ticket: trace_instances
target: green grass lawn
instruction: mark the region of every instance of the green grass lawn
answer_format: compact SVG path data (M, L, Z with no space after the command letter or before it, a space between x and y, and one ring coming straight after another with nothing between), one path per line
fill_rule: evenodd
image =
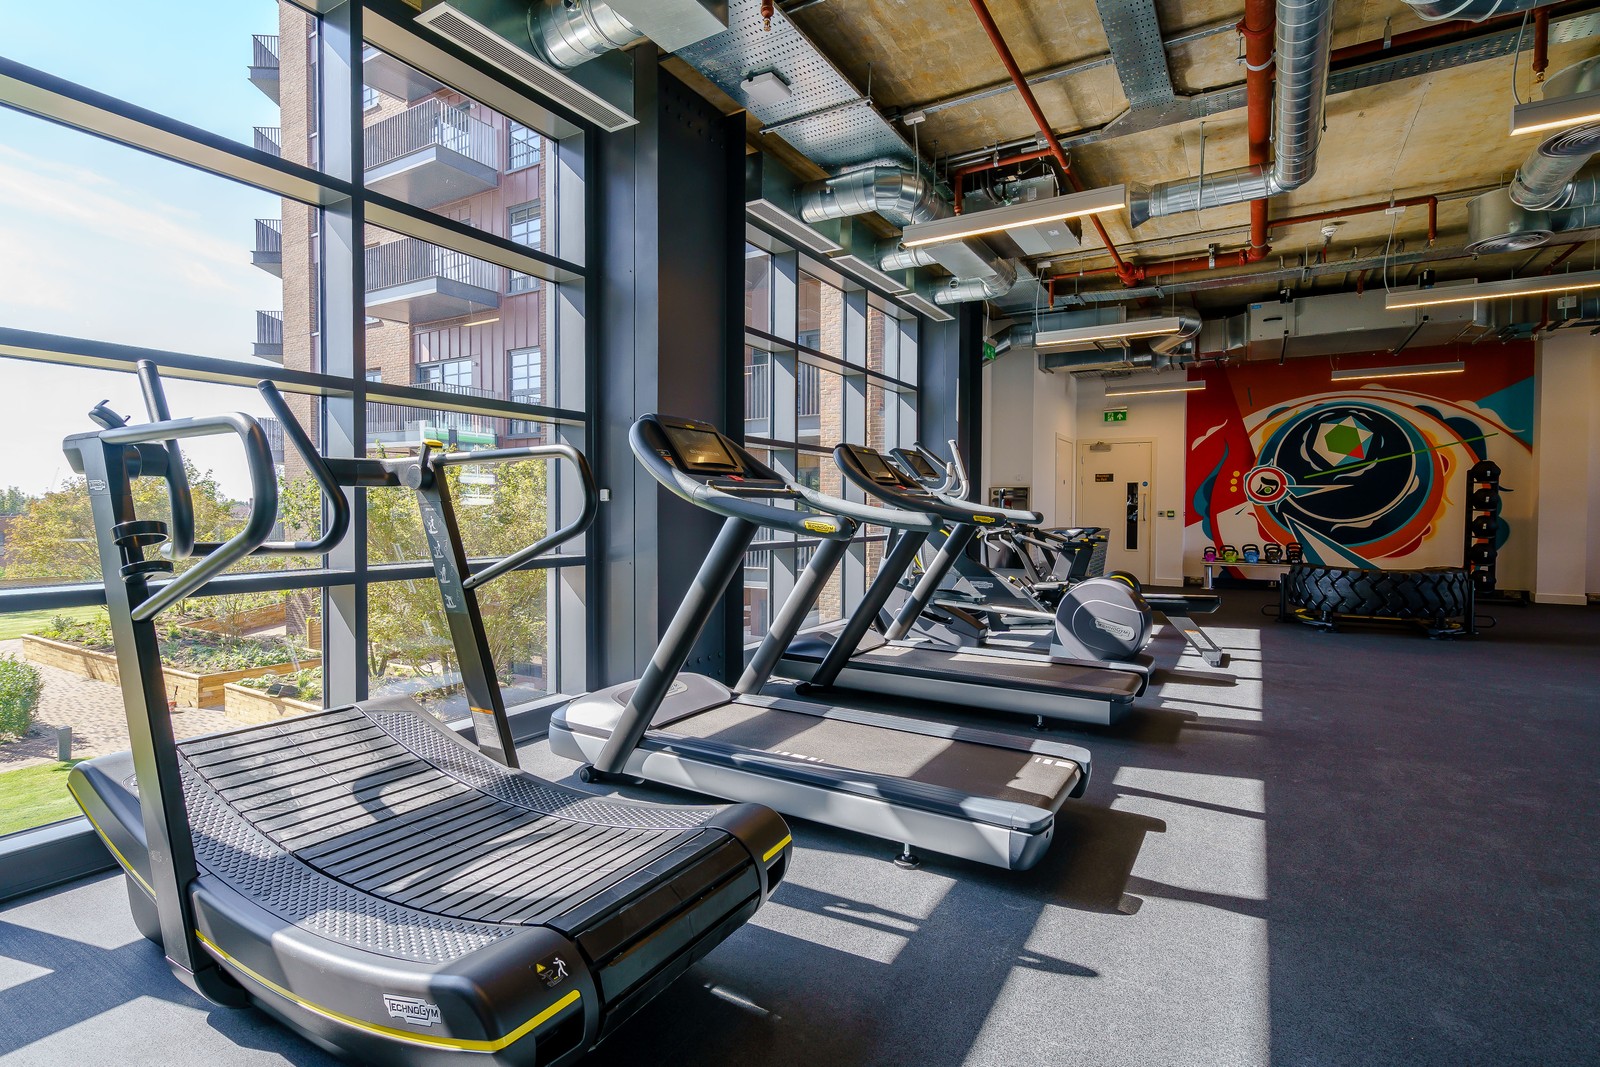
M80 810L67 789L67 772L77 761L31 767L0 773L0 836L10 833L63 820L78 815Z
M35 632L49 623L51 619L57 616L66 616L76 620L87 619L104 610L93 606L85 607L45 610L0 614L0 640L14 639L24 634Z

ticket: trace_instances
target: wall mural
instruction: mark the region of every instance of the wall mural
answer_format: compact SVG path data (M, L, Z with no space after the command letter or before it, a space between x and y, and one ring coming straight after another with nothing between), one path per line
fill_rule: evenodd
M1187 519L1185 551L1191 573L1205 550L1298 543L1307 561L1338 565L1403 569L1462 565L1467 502L1466 471L1484 457L1499 463L1507 492L1500 524L1500 586L1526 589L1531 579L1532 543L1526 533L1532 514L1533 345L1516 343L1491 347L1419 349L1405 353L1407 364L1464 359L1465 373L1330 383L1323 389L1307 389L1308 372L1321 358L1298 360L1290 370L1271 362L1196 370L1208 389L1188 394ZM1340 365L1372 365L1383 361L1350 357Z

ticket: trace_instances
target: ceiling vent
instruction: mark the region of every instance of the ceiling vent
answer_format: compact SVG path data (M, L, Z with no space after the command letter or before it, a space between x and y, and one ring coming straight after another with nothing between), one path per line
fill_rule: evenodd
M1514 204L1504 188L1474 197L1468 204L1469 218L1467 252L1478 255L1523 251L1544 245L1552 238L1545 213L1524 209Z

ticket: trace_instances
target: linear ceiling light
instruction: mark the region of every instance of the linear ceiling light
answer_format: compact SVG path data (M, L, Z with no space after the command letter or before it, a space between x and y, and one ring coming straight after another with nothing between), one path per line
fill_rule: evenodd
M1038 332L1033 343L1035 348L1120 340L1178 333L1183 327L1182 320L1178 316L1141 319Z
M1035 226L1071 218L1125 209L1128 201L1127 185L1115 185L1000 207L906 226L901 243L908 248L949 242L1014 228Z
M1465 371L1465 362L1456 361L1426 364L1363 368L1333 369L1331 376L1332 380L1344 380L1431 375L1457 373Z
M1386 310L1392 310L1528 296L1534 296L1588 289L1600 288L1600 270L1461 285L1388 291L1385 301Z
M806 223L801 219L770 201L763 198L747 202L747 214L781 236L808 250L821 255L832 255L843 251L842 246Z
M1555 98L1518 104L1512 108L1510 135L1540 133L1593 121L1600 120L1600 89L1560 96Z
M1199 381L1132 383L1106 386L1105 397L1114 397L1137 396L1174 392L1194 392L1206 390L1207 384L1205 380Z

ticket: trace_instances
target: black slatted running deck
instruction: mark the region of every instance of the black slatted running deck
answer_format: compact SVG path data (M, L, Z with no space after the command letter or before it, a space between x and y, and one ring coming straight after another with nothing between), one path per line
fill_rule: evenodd
M536 784L492 766L407 714L349 707L183 743L180 749L200 854L213 853L197 829L234 816L267 841L327 878L400 907L473 923L535 924L562 913L685 843L718 809L648 808L591 799L557 787Z

